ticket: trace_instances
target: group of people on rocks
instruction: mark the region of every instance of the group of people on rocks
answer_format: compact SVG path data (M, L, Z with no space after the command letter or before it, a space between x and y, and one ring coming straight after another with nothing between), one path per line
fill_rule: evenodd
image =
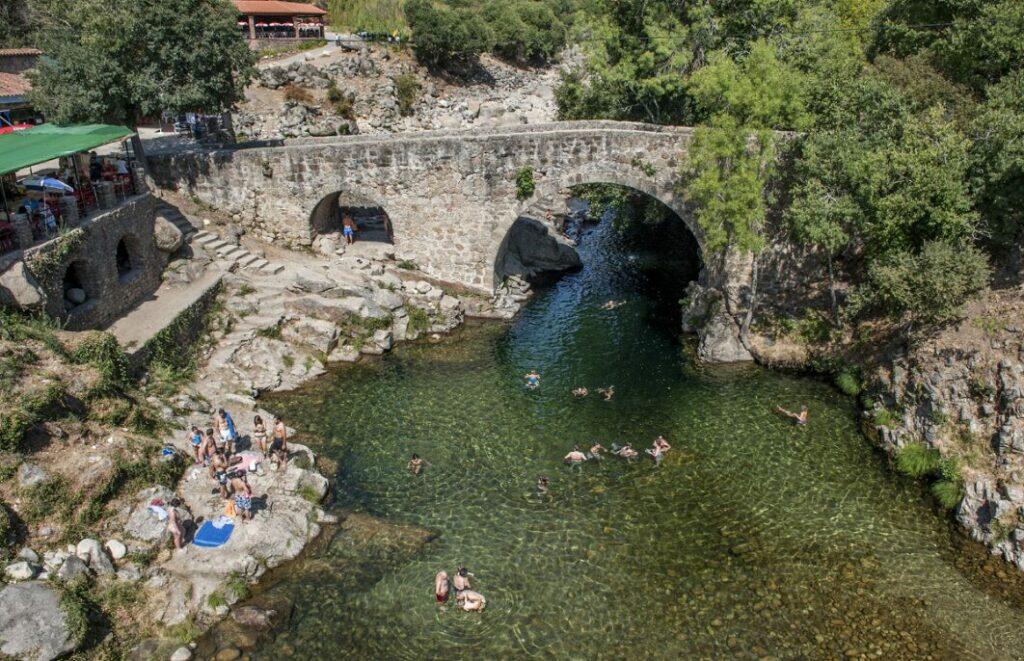
M268 459L277 464L277 471L286 466L288 458L287 429L280 417L275 418L268 444L268 429L260 414L254 417L250 444L258 447L260 455L252 451L237 453L240 438L231 415L222 408L218 408L204 434L196 424L192 426L188 440L193 450L195 466L206 466L209 477L218 486L221 498L230 501L236 514L245 522L252 519L252 489L247 477L249 471L256 470L256 465Z
M447 602L453 588L457 607L467 612L482 611L486 606L486 598L480 593L471 589L470 579L473 575L465 567L460 565L454 575L450 577L448 573L444 570L439 571L435 577L435 595L438 605Z

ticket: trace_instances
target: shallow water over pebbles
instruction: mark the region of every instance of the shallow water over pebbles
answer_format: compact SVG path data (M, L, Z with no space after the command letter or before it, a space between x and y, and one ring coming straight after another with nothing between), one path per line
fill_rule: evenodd
M391 528L369 543L341 530L292 566L274 575L257 599L286 599L296 604L290 621L251 650L252 658L548 658L552 659L693 658L1019 658L1024 648L1024 618L1018 583L1008 588L991 580L979 566L993 567L976 547L959 543L947 520L932 509L920 486L893 476L857 431L854 405L825 383L754 368L695 369L664 315L679 293L661 296L648 268L660 258L636 244L621 245L607 224L588 230L581 243L586 268L539 294L512 325L474 324L437 344L406 345L384 359L335 371L301 391L275 397L267 405L286 416L317 450L338 461L336 508L429 528L439 536L420 550L405 548ZM575 444L631 442L641 449L660 433L674 445L663 465L609 459L570 469L560 459ZM489 605L481 615L437 607L432 592L434 573L467 564ZM811 409L810 427L798 430L772 412L774 404ZM572 398L571 387L615 385L614 400ZM404 466L413 451L431 463L422 476L411 476ZM521 377L532 368L542 373L541 388L527 391ZM550 494L540 497L533 487L540 474L551 478ZM610 297L628 301L614 312L599 308Z

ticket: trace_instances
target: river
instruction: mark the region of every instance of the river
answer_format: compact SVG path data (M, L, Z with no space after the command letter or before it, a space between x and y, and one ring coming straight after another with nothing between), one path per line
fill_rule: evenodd
M437 537L415 553L389 552L393 545L355 546L346 531L333 532L295 564L273 573L258 597L284 599L294 604L292 619L249 651L252 659L299 658L419 659L432 658L668 659L707 658L1018 658L1024 649L1024 617L1018 584L1009 589L992 574L1000 569L978 547L960 542L947 517L937 511L920 485L894 475L857 430L855 404L826 383L754 367L696 368L676 331L680 273L695 268L664 252L658 233L623 238L607 222L585 228L579 244L585 268L538 292L512 324L472 323L442 342L406 344L384 358L338 369L301 390L272 397L266 405L283 415L317 451L339 462L333 508L429 528ZM674 446L662 464L610 458L571 469L560 460L576 444L627 442L644 448L660 433ZM466 613L434 603L433 575L465 563L488 602L484 613ZM775 405L810 408L810 425L799 429L772 411ZM415 477L404 466L413 451L430 462L423 474ZM525 389L523 375L534 368L542 375L539 389ZM548 495L538 494L534 485L541 474L551 479ZM612 383L616 396L607 402L592 391ZM611 298L627 302L612 312L600 307ZM569 391L582 384L592 395L575 399Z

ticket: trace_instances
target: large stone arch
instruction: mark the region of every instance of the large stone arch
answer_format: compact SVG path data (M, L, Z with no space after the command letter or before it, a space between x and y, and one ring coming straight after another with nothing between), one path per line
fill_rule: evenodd
M385 206L372 197L345 187L323 196L315 205L309 215L309 227L311 239L315 242L318 236L341 234L340 212L350 211L355 217L361 228L365 230L363 216L373 216L376 220L371 239L368 232L363 232L359 239L389 243L393 243L393 231L392 222Z
M637 191L661 203L681 219L695 240L702 265L706 263L703 236L692 209L687 204L682 194L677 190L675 173L648 175L635 166L604 162L582 164L552 172L537 180L535 194L522 202L516 214L501 218L488 255L489 264L493 265L490 281L492 287L499 286L501 273L500 265L513 227L520 217L537 217L531 211L538 208L555 207L570 194L570 189L576 186L591 184L603 184L620 186ZM549 225L549 230L555 229Z

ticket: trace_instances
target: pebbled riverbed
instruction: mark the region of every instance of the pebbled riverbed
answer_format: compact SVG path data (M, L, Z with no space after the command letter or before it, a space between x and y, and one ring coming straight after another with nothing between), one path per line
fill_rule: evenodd
M539 293L511 325L472 324L438 344L409 344L380 360L340 369L298 391L273 397L267 404L301 430L315 450L339 461L335 507L430 529L438 537L415 552L391 552L399 542L355 545L343 529L294 566L276 575L262 596L295 603L291 620L251 650L252 659L297 658L423 659L428 658L836 658L840 657L1018 659L1024 644L1023 591L1013 575L996 579L992 563L974 546L961 544L948 521L933 509L920 486L893 475L857 431L855 405L825 383L749 367L704 370L694 367L676 334L676 300L693 258L663 253L658 235L621 239L608 223L585 230L580 246L585 268ZM569 469L560 459L575 444L628 442L643 448L660 433L674 445L663 465L612 458ZM489 605L481 615L434 604L433 575L465 562ZM772 412L775 405L811 408L810 426L799 430ZM615 385L614 400L571 397L570 388ZM404 467L412 451L431 463L422 476L411 476ZM540 389L526 390L522 376L533 368L542 374ZM533 485L541 474L550 477L550 494L538 495ZM600 308L609 298L627 301L613 312Z

